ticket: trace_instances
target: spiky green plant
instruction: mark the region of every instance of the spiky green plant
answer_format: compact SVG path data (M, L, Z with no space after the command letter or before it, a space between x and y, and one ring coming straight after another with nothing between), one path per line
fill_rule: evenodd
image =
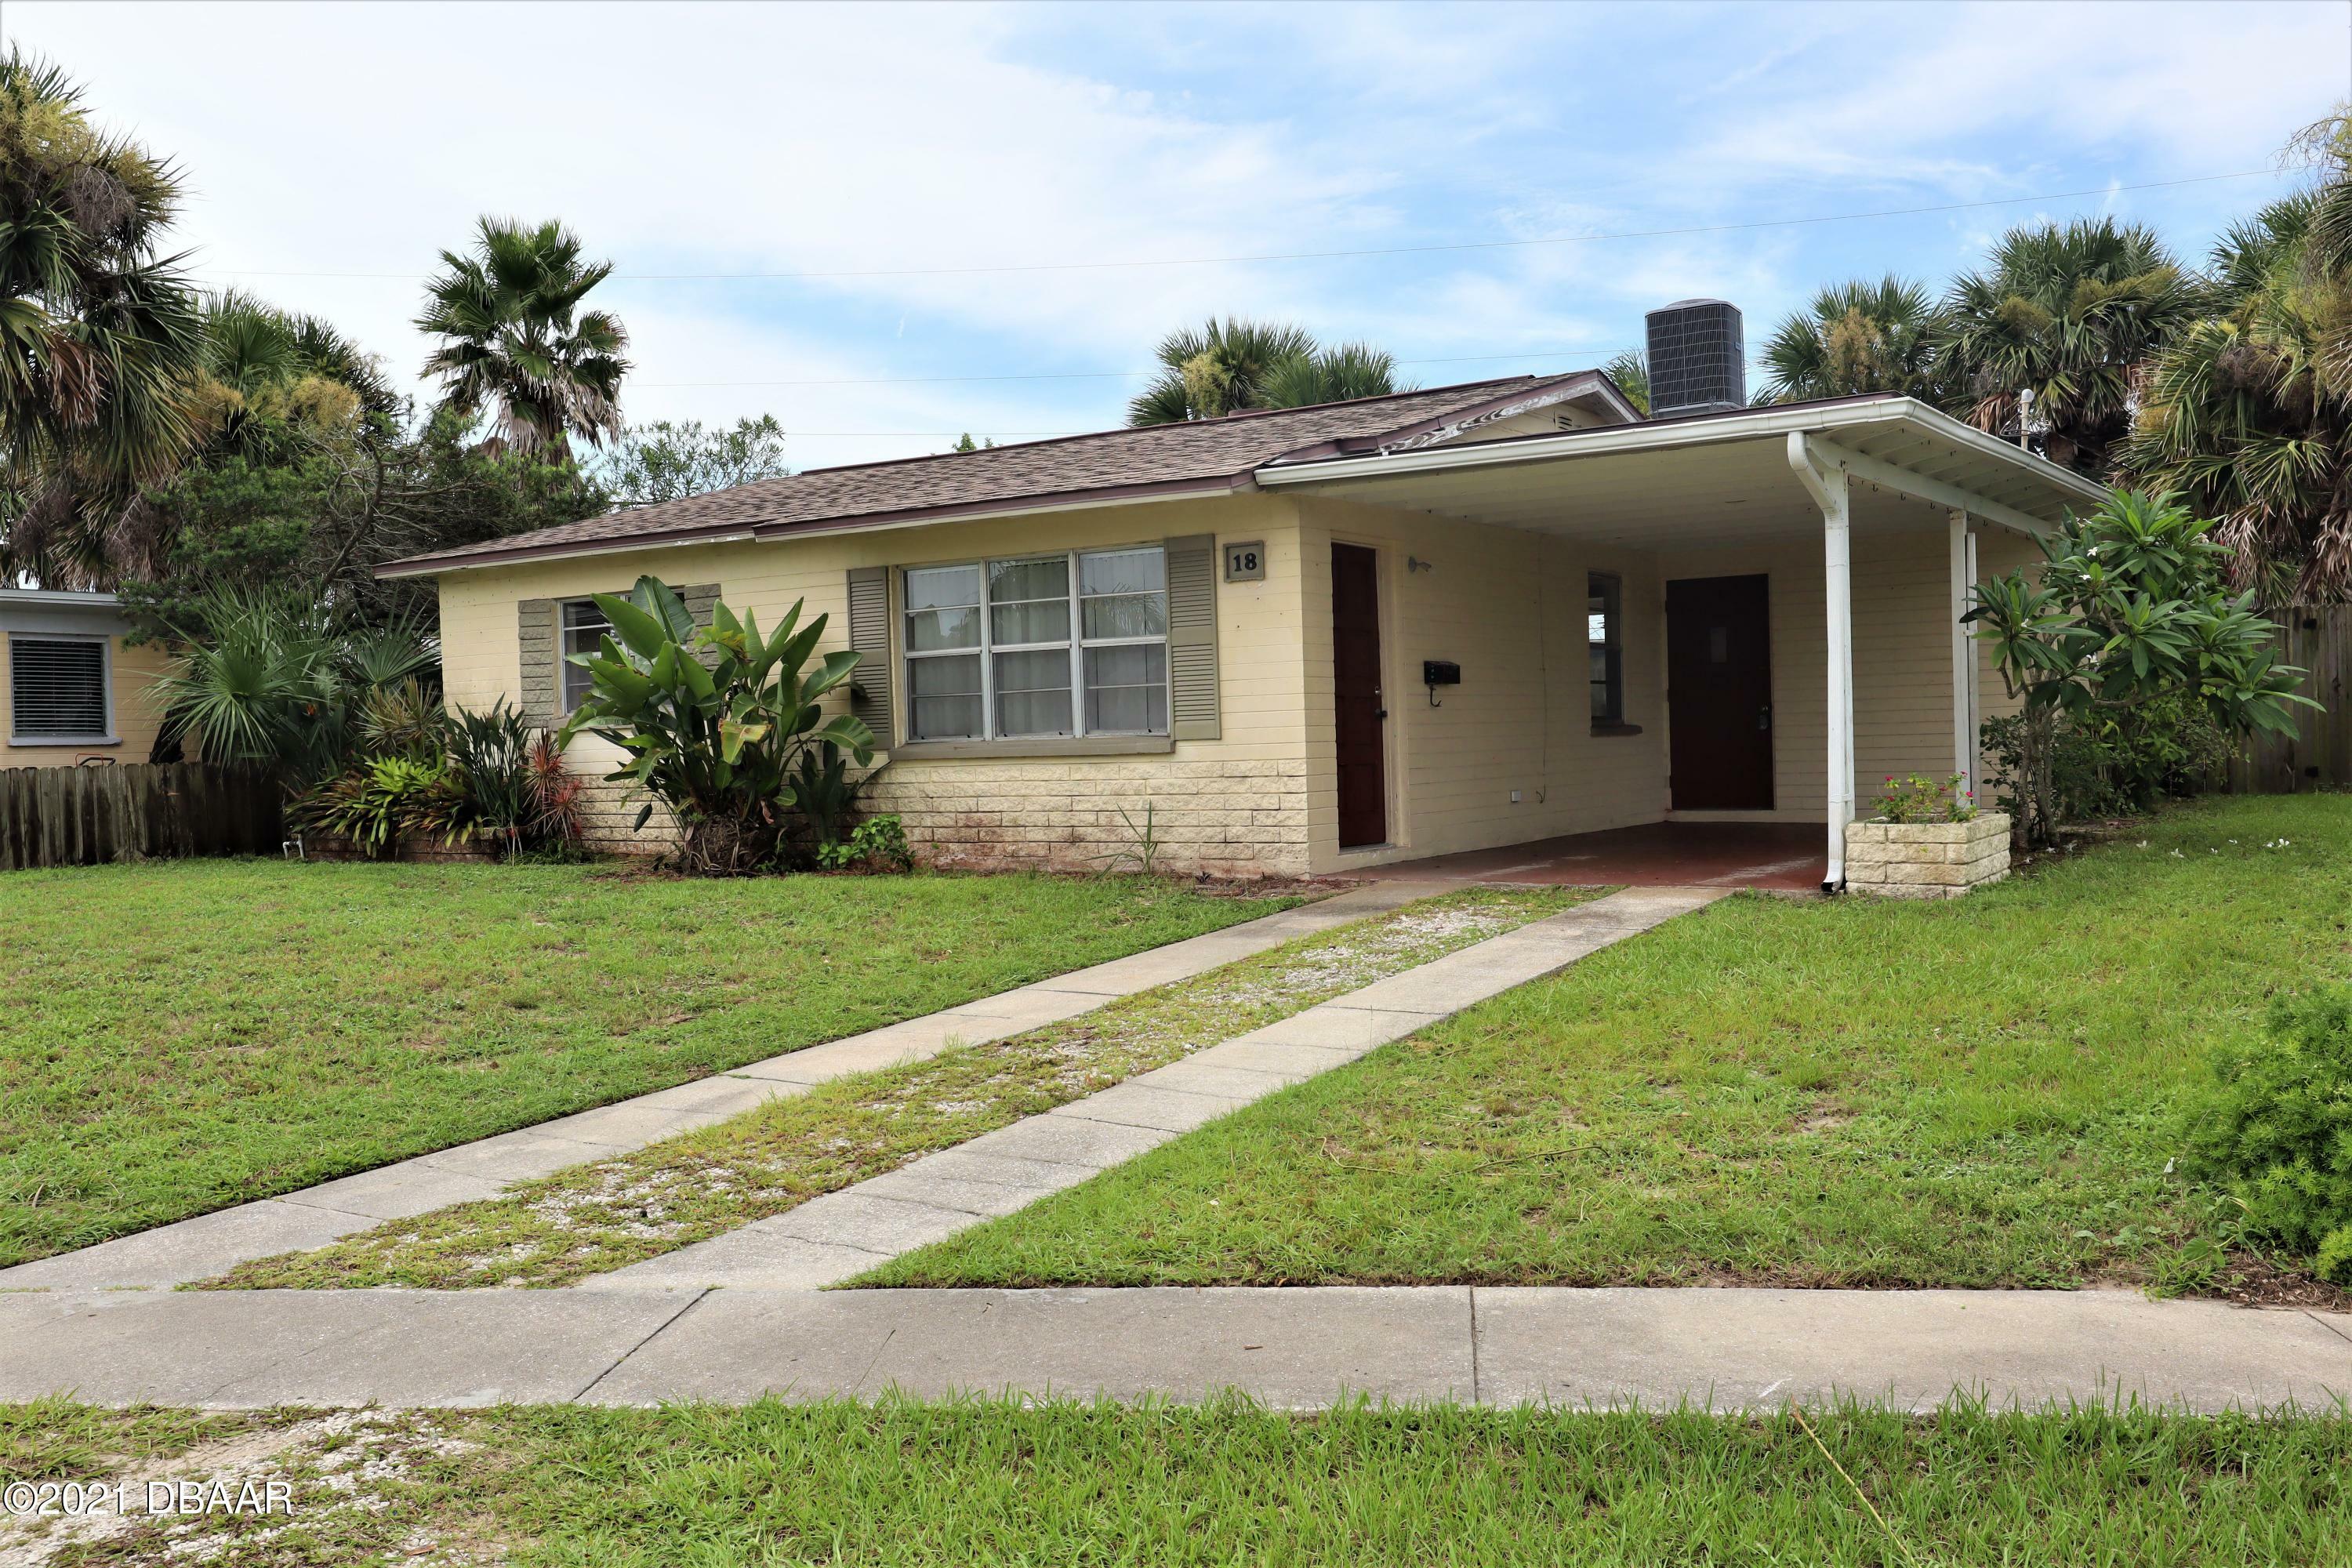
M594 595L612 629L595 653L572 656L592 677L592 686L558 734L563 744L584 731L623 749L628 760L607 778L628 783L669 809L680 830L680 865L698 874L740 874L772 867L796 797L795 775L802 752L831 747L866 765L875 740L866 724L850 714L825 719L819 701L848 679L860 656L843 650L814 658L827 616L800 625L803 605L797 601L773 632L763 637L749 611L740 619L721 603L713 606L711 626L699 629L676 592L655 576L643 576L627 597ZM654 808L648 802L635 820L641 829Z

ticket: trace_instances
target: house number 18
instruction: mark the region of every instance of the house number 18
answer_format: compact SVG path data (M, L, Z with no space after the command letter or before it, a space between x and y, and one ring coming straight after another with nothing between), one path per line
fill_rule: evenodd
M1262 581L1265 578L1265 548L1262 542L1226 543L1224 547L1224 579L1228 582Z

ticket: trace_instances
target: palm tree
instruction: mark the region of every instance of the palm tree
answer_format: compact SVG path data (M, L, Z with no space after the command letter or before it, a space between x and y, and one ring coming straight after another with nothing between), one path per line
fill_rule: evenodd
M2145 365L2199 318L2206 300L2200 281L2184 271L2149 227L2100 218L2011 229L1996 247L1988 268L1961 276L1948 294L1938 344L1948 380L1945 405L1982 429L2039 447L2054 462L2094 475L2106 473L2116 447L2130 432L2133 389Z
M608 311L580 310L581 300L613 270L611 262L583 262L579 237L554 220L531 228L513 220L483 217L470 255L442 251L445 271L428 283L426 308L415 324L442 342L426 362L425 374L443 378L446 404L473 417L494 406L496 448L568 460L572 436L598 446L620 431L619 384L630 364L622 355L628 339L621 321Z
M1876 282L1858 279L1822 289L1806 309L1785 318L1766 344L1763 357L1769 377L1757 401L1774 404L1869 393L1898 394L1934 400L1938 393L1936 348L1939 315L1926 286L1890 274Z
M13 48L0 59L0 581L25 574L49 586L107 586L152 567L162 550L159 519L141 492L173 471L197 437L188 397L204 343L200 310L179 272L180 257L157 254L179 198L178 173L132 142L93 129L79 89L58 69Z
M233 289L207 298L203 304L205 346L195 401L208 450L263 458L284 448L360 433L365 416L393 415L402 406L373 356L364 353L329 324L315 317L294 315Z
M2352 232L2352 157L2340 120L2324 123L2333 165L2320 187L2273 204L2222 236L2210 258L2218 311L2179 336L2150 365L2135 428L2122 456L2145 487L2182 491L2197 511L2221 520L2215 537L2233 551L2235 580L2273 603L2343 597L2352 591L2352 257L2339 237Z
M1232 317L1210 321L1203 330L1180 329L1164 338L1156 351L1162 373L1129 404L1129 424L1138 426L1216 417L1250 409L1294 407L1405 390L1395 382L1392 356L1364 343L1349 343L1325 351L1307 330L1294 324L1262 323Z
M1625 349L1618 352L1603 363L1601 370L1642 415L1648 416L1651 406L1646 355L1642 350Z

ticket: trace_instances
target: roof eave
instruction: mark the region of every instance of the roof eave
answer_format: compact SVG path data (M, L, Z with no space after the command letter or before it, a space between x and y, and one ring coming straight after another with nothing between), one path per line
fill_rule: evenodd
M1487 443L1425 447L1408 453L1307 459L1278 458L1256 471L1260 486L1278 489L1322 480L1538 461L1548 458L1751 440L1793 431L1828 436L1844 427L1901 418L1981 456L2027 468L2042 482L2087 501L2105 499L2106 487L1980 431L1906 395L1853 398L1834 405L1796 405L1510 438Z

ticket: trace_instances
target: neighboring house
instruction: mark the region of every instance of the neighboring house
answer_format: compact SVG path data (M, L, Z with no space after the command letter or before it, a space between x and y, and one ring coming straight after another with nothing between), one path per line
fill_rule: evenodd
M111 594L0 588L0 701L5 702L5 724L0 724L0 768L72 766L95 762L147 763L162 716L152 691L167 661L157 645L125 647L122 637L130 629Z
M447 695L478 708L505 697L551 721L578 690L562 653L593 646L601 628L589 593L625 591L641 573L772 621L796 599L830 616L825 641L866 656L850 706L873 726L890 759L873 797L940 861L1081 866L1128 845L1148 805L1168 865L1223 872L1320 873L1671 818L1822 824L1834 882L1859 777L1975 771L1975 725L1996 689L1957 623L1969 582L2030 558L2032 536L2100 495L2097 487L1906 398L1880 395L1644 421L1601 374L1475 383L1344 403L803 473L395 563L386 574L437 578ZM630 820L614 805L601 836L620 842Z

